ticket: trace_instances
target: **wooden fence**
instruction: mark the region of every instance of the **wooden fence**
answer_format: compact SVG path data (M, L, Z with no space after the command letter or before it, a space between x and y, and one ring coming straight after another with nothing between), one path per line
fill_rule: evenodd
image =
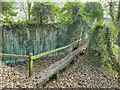
M85 29L86 28L81 28L84 26L80 25L76 26L78 27L72 28L71 34L68 32L70 32L67 26L65 25L48 25L44 26L34 26L23 28L25 27L18 28L17 26L13 28L14 27L9 28L3 27L2 30L2 53L16 54L19 55L27 55L32 52L34 56L35 55L39 55L37 54L41 53L58 48L64 46L73 42L79 39L79 38L82 39L81 36L85 36L85 33L84 34L83 31L85 32ZM12 63L25 61L26 59L23 58L19 59L12 58L6 57L8 58L2 58L2 61L5 63ZM72 47L67 49L66 49L62 51L57 52L49 54L48 56L53 56L62 55L68 53L72 51ZM72 37L69 37L70 36Z

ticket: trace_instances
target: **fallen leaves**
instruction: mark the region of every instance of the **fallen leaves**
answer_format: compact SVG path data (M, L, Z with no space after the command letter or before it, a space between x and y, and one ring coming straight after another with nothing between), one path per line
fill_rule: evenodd
M55 88L71 87L73 88L76 87L94 88L100 88L104 87L105 88L115 88L119 87L118 84L118 78L117 80L118 75L117 73L109 72L104 72L99 73L93 69L92 68L91 63L90 65L90 61L89 61L85 58L83 57L85 56L82 56L78 57L74 64L73 64L68 68L61 74L59 79L54 81L54 84L53 81L48 82L43 86L46 88L50 88L52 86Z
M61 73L59 78L58 79L50 80L42 87L49 88L64 88L69 87L73 88L74 87L78 87L95 88L102 88L100 87L109 88L114 88L119 87L118 84L118 75L117 73L107 72L99 73L94 70L90 64L90 61L89 61L83 57L85 56L81 56L77 58L76 57L75 63L70 65L69 68L68 68ZM34 61L34 66L33 77L31 78L28 77L28 63L24 63L13 65L12 66L12 67L4 65L5 64L0 64L0 77L3 77L1 78L0 79L0 88L32 88L34 83L35 83L37 79L41 77L41 72L47 68L47 67L56 62L62 58L64 57L54 57L52 58L46 58L39 60Z

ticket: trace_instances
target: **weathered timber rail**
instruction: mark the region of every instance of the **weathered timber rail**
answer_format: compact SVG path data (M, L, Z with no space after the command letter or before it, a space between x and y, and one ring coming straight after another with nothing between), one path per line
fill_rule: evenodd
M41 86L49 80L52 76L60 74L59 73L59 72L70 64L75 56L79 54L79 52L85 49L86 49L87 45L86 43L85 45L80 47L74 51L70 53L65 57L59 61L54 64L53 64L45 70L42 74L41 79L40 77L34 85L34 88L38 87L36 86Z
M34 60L46 55L48 55L55 52L66 49L67 48L81 41L79 40L76 41L68 45L55 49L42 53L37 55L31 56L31 59Z
M25 55L20 55L12 54L8 54L0 53L0 57L8 57L21 58L27 58L28 60L29 56Z

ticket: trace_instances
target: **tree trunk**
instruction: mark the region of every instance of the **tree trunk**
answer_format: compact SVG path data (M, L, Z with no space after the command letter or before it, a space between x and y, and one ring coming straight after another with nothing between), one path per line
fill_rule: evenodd
M31 14L31 2L28 1L28 18L30 22L31 18L31 16L30 18Z

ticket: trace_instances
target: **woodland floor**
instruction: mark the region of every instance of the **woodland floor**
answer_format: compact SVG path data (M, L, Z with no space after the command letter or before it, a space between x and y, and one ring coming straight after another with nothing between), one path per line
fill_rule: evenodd
M90 61L86 59L84 55L81 55L74 59L75 62L72 64L62 72L61 73L59 78L57 79L51 79L46 83L42 86L45 88L68 88L72 87L72 88L76 87L85 88L120 88L120 87L118 84L118 74L114 72L115 73L106 71L104 72L98 72L93 69ZM0 64L0 77L2 76L2 78L0 78L0 84L0 88L25 88L27 87L30 88L34 87L32 86L39 77L43 70L44 70L50 65L56 62L65 56L60 56L58 57L46 58L34 61L34 69L33 76L30 81L30 78L28 78L28 63L22 63L13 65L11 66L13 67L2 64Z

